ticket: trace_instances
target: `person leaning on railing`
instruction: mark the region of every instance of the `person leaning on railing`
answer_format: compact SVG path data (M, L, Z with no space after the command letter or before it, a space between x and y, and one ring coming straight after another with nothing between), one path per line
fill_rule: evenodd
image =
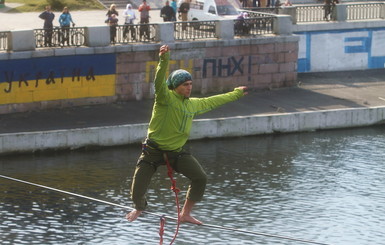
M69 12L68 7L64 7L63 10L63 11L59 18L59 23L62 30L62 40L58 40L61 41L63 45L64 45L65 40L69 45L69 29L72 22L73 27L76 24L73 22L71 14Z
M323 5L324 11L324 20L328 21L330 16L331 10L331 8L332 0L325 0L324 3L324 7Z
M139 6L138 10L140 13L140 23L143 24L149 23L149 19L150 17L149 12L151 9L149 5L148 6L146 0L143 0L143 3Z
M117 16L114 14L112 14L108 19L108 23L110 27L110 42L113 44L115 44L116 40L116 34L117 30L118 20Z
M149 12L151 9L149 5L148 6L146 0L143 0L143 3L139 6L138 10L140 13L140 24L147 24L149 23L149 19L150 17ZM140 38L143 39L149 39L150 35L149 26L147 25L141 25L140 28Z
M335 13L334 9L337 3L338 4L339 4L339 0L332 0L331 12L330 16L331 20L336 20L336 15L335 17L336 11Z
M106 15L108 18L112 16L114 13L117 17L119 14L117 10L116 11L116 6L115 4L111 4L109 9L106 14Z
M284 6L292 6L292 4L291 0L286 0L284 4Z
M126 10L123 12L123 16L125 19L125 24L123 34L123 38L126 38L127 33L130 31L131 31L131 35L134 40L135 38L135 30L132 25L134 24L134 20L136 19L136 15L134 9L133 11L132 6L131 4L127 4L126 6Z
M52 46L53 25L53 21L55 17L54 13L52 12L50 4L45 7L45 11L39 15L39 19L40 18L44 20L44 26L43 24L44 32L44 42L46 47L48 46Z
M175 14L173 20L171 21L176 21L177 8L177 4L176 0L171 0L170 6L173 8Z
M190 0L186 0L182 3L181 4L179 8L179 12L181 15L181 20L184 22L186 22L188 19L188 12L190 9ZM182 25L182 30L186 30L187 26L187 25L188 24L184 23Z
M160 12L160 17L162 17L164 22L168 22L173 20L174 18L175 20L175 14L174 9L170 6L169 1L166 1L165 4L165 6L163 6Z

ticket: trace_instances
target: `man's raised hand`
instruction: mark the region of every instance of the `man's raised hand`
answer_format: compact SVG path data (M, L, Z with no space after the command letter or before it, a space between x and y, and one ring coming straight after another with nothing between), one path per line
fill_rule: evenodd
M162 45L160 48L159 55L162 55L168 52L169 52L169 48L168 45Z

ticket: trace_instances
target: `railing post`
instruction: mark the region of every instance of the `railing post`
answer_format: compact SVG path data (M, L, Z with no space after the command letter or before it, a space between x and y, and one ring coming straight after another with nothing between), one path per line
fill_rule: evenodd
M333 11L332 15L334 16L333 20L341 22L343 22L347 20L348 13L347 12L347 4L336 4L334 8L333 7Z
M85 27L85 36L86 46L91 47L106 46L110 45L110 27L108 26L92 26L90 27Z
M279 8L278 13L278 14L283 15L289 15L291 16L292 24L296 24L297 22L297 7L293 6L286 6L288 7L283 7Z
M155 41L159 42L168 43L173 43L175 42L174 33L174 22L168 22L164 23L159 23L155 25L156 33L155 37Z
M380 8L380 18L385 19L385 3L382 3L381 7Z
M216 34L219 39L234 39L234 20L222 20L217 22L216 23L216 28L215 26L216 32Z
M8 37L7 41L8 45L7 50L10 51L30 51L35 50L35 45L36 47L35 40L34 31L32 30L19 30L15 31L11 31Z
M277 15L273 20L273 30L274 34L281 35L291 35L292 33L292 25L293 27L291 16L287 15Z

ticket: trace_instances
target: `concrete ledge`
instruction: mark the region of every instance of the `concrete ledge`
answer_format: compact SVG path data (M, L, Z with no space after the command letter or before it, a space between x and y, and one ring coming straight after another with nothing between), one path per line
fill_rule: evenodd
M96 43L101 46L99 46L91 47L82 47L59 49L41 49L30 51L8 52L0 53L0 60L25 59L40 57L63 56L74 55L88 55L93 54L116 53L136 52L153 50L157 51L162 44L156 43L137 45L130 44L115 46L107 46L102 40L100 43ZM299 37L295 35L289 35L287 36L263 36L256 39L245 38L241 38L225 40L197 40L193 42L177 43L171 41L168 43L173 50L186 49L190 51L199 48L220 47L224 47L238 45L251 45L266 44L274 42L274 43L299 42ZM91 32L96 32L97 30L90 28ZM385 21L383 21L384 25L385 27Z
M345 109L317 111L293 113L248 116L232 117L228 118L206 119L195 120L193 126L190 139L214 138L223 137L242 136L263 134L297 132L310 131L328 129L368 126L385 123L385 106L377 107ZM79 129L20 133L4 134L0 135L0 154L8 154L22 152L31 152L47 150L74 149L90 146L108 146L121 145L141 142L147 133L147 128L148 124L136 124L105 127L98 127Z
M308 24L310 23L300 23L296 25L293 25L292 29L293 33L301 32L316 31L331 31L336 30L357 29L374 28L378 28L385 27L385 20L370 20L366 21L359 21L361 22L356 21L336 22L314 23Z
M85 37L87 46L91 47L95 47L106 46L110 45L110 30L109 26L93 26L91 27L86 27L85 32Z
M11 50L15 52L20 51L26 51L35 50L35 38L33 30L20 30L16 31L11 31L9 36L8 34L8 43L9 45L8 50Z
M174 25L172 22L168 22L166 23L162 23L155 25L156 33L156 35L155 40L158 42L167 43L171 43L175 42L174 37Z
M217 26L216 31L218 38L226 40L230 39L234 39L234 21L232 20L224 20L216 23Z
M273 30L274 34L281 35L288 35L292 34L292 28L293 26L292 21L292 17L289 15L277 15L275 20L273 23Z

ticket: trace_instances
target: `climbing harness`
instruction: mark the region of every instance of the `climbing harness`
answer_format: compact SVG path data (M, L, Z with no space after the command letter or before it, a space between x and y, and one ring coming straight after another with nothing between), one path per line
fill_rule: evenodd
M314 241L283 236L265 233L250 231L223 226L213 225L207 224L203 224L199 226L203 226L218 229L232 231L239 233L242 233L252 235L269 237L287 240L294 241L311 244L325 245L329 245L331 244L322 243ZM70 195L75 196L86 199L114 206L133 211L131 207L118 204L98 199L66 191L46 186L39 184L34 183L3 175L0 175L0 178L2 178L22 183L54 191ZM146 211L143 211L143 213L155 216L162 217L166 218L171 220L178 221L176 218L155 213Z

